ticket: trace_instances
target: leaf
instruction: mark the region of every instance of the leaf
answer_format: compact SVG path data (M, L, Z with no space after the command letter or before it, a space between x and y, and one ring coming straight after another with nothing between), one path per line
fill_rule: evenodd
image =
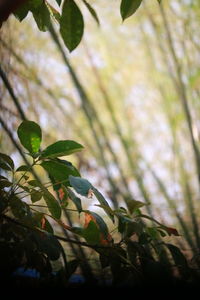
M100 25L99 19L97 14L93 7L87 2L88 1L83 0L84 3L87 8L91 14L92 16L95 20L98 26L99 25Z
M45 188L43 188L43 197L45 201L52 216L57 219L60 219L61 215L61 208L58 202L52 194Z
M13 195L10 201L10 205L13 215L17 218L23 220L21 219L25 219L23 218L27 216L30 218L30 210L28 205L24 202L20 200L17 196Z
M174 228L163 226L162 225L162 229L163 229L167 232L169 236L173 235L176 236L180 236L177 230Z
M58 190L58 193L61 204L62 207L66 208L68 206L68 202L69 194L66 188L62 185Z
M167 246L170 251L175 263L178 267L182 267L185 272L188 268L188 264L187 261L185 257L178 247L175 246L171 244L167 243L168 244L164 244Z
M23 121L18 128L18 131L17 131L19 139L21 143L30 153L31 154L37 153L39 150L42 137L42 134L40 126L36 123L32 121Z
M31 10L34 18L39 30L44 32L47 31L50 25L50 14L48 9L45 3L46 2L42 2L42 4L37 8Z
M100 244L100 232L95 222L91 220L88 225L87 228L85 228L83 232L83 236L87 242L88 244L92 245L96 245Z
M41 187L41 183L36 180L31 180L27 182L29 185L36 187Z
M120 10L121 16L123 21L127 18L134 14L141 4L142 2L142 0L123 0L121 1Z
M126 237L130 237L134 234L136 233L139 237L140 233L141 235L143 231L143 224L141 223L132 221L132 222L127 223L126 227L126 231L125 233Z
M71 185L75 190L77 193L83 196L87 197L89 190L92 189L92 185L91 184L88 180L81 178L73 176L70 175L69 177L69 181Z
M20 166L19 168L17 168L16 172L30 172L31 170L31 168L30 167L26 165L24 165Z
M13 183L9 181L6 179L7 180L2 179L1 181L0 179L0 188L2 189L6 187L9 187L13 185Z
M106 224L102 218L102 217L95 213L90 211L86 211L85 216L87 221L85 221L85 228L90 221L91 220L93 220L96 224L103 235L103 236L106 240L108 237L108 228Z
M40 200L41 200L43 194L41 192L34 189L31 191L31 199L32 203L34 203Z
M128 208L131 214L136 210L139 208L140 208L146 205L146 204L140 201L135 200L131 199L133 200L128 200L127 203Z
M83 210L82 209L81 199L76 196L71 189L68 189L69 196L72 201L75 205L79 213Z
M109 217L112 221L114 224L114 218L113 213L110 213L109 210L111 209L109 205L103 196L96 188L92 187L92 189L94 193L100 204L101 205L103 206L101 207L105 207L106 205L107 209L104 208L104 210Z
M14 169L14 163L11 157L3 153L0 153L0 166L2 169L9 170L9 171Z
M31 9L35 9L39 8L42 4L43 0L28 0L29 2L30 7Z
M25 3L21 5L14 11L14 15L20 22L24 19L25 19L28 14L30 7L28 3Z
M79 173L75 167L71 164L68 165L63 163L60 161L45 161L41 163L41 166L55 179L57 183L61 183L66 186L70 185L69 184L69 175L79 176Z
M74 1L75 0L65 0L63 5L61 18L60 21L60 32L64 42L66 46L69 50L70 52L74 50L77 47L81 40L83 35L84 29L84 22L82 14L80 10Z
M43 150L41 154L41 158L54 158L69 155L76 152L81 151L84 147L80 144L72 140L61 140L49 146L44 150Z
M66 273L67 279L75 272L77 268L80 263L81 262L77 259L76 259L69 261L67 264L67 275Z
M52 235L48 233L41 233L43 234L35 233L34 231L34 237L37 243L38 247L38 249L42 252L46 253L50 260L57 260L60 256L62 248L62 247L57 239Z

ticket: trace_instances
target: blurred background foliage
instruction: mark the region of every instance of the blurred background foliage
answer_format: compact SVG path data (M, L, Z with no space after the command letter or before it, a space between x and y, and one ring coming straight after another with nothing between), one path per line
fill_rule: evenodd
M136 199L150 204L145 207L149 214L168 225L178 228L182 237L176 239L187 254L199 254L200 242L199 218L200 204L200 160L199 149L200 127L199 117L200 73L200 38L199 34L200 20L200 4L198 0L167 0L160 6L157 1L144 1L134 16L122 23L119 11L119 0L100 1L90 0L100 19L99 27L84 6L80 5L84 13L86 26L83 40L76 50L69 54L63 43L56 40L58 36L56 23L52 32L40 33L30 16L20 24L13 16L3 25L0 35L0 56L1 66L10 82L14 93L27 119L39 122L44 134L42 147L61 139L72 139L84 145L86 150L73 156L73 162L80 170L82 175L99 188L113 207L130 204L130 199ZM23 160L13 141L17 142L16 129L21 122L21 117L4 82L0 80L0 151L9 154L20 164ZM85 207L94 206L92 199L85 199ZM77 223L76 217L71 214L72 222ZM43 178L45 174L38 170L39 175Z

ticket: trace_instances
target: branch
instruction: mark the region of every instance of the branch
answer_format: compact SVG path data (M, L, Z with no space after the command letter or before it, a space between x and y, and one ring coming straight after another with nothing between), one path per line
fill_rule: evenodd
M72 243L83 246L91 248L95 250L100 249L108 249L113 247L107 246L92 245L85 243L87 242L83 242L67 238L57 235L51 234L51 235L59 240L66 242ZM36 227L32 227L26 224L21 223L21 222L6 215L2 214L1 213L0 218L3 218L9 222L11 222L17 225L22 227L33 231L42 233L46 233L47 232Z

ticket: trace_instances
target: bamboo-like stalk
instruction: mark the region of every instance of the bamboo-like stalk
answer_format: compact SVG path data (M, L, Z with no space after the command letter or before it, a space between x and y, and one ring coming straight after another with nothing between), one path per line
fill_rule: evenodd
M196 247L198 247L199 249L200 243L200 238L199 234L197 217L196 216L194 210L193 200L191 196L189 184L185 179L183 183L184 187L183 188L185 193L186 199L189 201L185 201L188 208L193 226L193 231L195 236L196 242ZM162 44L160 40L160 37L158 33L156 24L152 17L149 13L147 13L150 22L157 38L158 45L164 62L168 69L169 75L174 85L174 87L177 86L176 78L174 76L171 67L168 62L167 60L166 53ZM150 42L148 40L147 42L147 37L141 25L141 31L143 35L144 40L151 63L151 65L155 65L155 60L152 51L151 47L149 47ZM182 158L180 163L180 154L176 145L176 153L179 161L179 165L181 173L184 178L187 177L186 172L186 171L183 167L183 162ZM159 84L156 85L158 85L158 89L163 99L163 103L164 103L168 100L166 100L167 96L165 90L164 92L164 87ZM172 133L172 136L174 136L173 130L174 132L174 130L171 125L171 117L169 113L167 112L166 105L165 106L165 112L167 115L168 120L170 129ZM185 223L182 217L180 222L181 224ZM175 213L177 216L177 212L173 210L173 206L172 209ZM184 224L183 226L185 227L188 225ZM180 220L180 215L178 217Z
M198 178L199 187L200 189L200 155L199 150L196 144L193 132L192 125L192 119L189 107L187 95L184 83L182 79L181 71L181 67L178 60L174 46L170 28L163 4L162 2L159 6L161 15L166 33L166 37L167 39L168 45L174 65L176 73L176 83L175 87L181 103L185 116L187 123L189 133L193 150L194 154L195 162Z
M98 84L98 86L103 98L107 109L110 115L113 124L117 135L121 144L128 161L128 164L133 175L134 174L135 176L137 185L146 203L150 204L150 197L144 184L142 175L136 162L134 162L131 154L129 145L123 135L122 130L120 124L115 115L115 113L112 106L112 102L106 88L98 71L96 67L93 62L91 55L87 46L86 43L84 44L86 52L88 58L94 75ZM128 192L129 188L125 177L121 171L123 182ZM149 206L147 208L148 213L152 216L152 212ZM133 140L132 141L134 144L136 149L136 146Z

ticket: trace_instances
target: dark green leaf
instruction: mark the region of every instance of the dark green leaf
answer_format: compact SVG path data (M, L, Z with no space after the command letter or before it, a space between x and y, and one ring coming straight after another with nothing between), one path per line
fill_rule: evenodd
M63 5L61 18L60 21L60 32L66 46L69 50L70 52L74 50L77 47L81 40L83 35L84 29L84 22L82 14L80 10L76 4L74 0L65 0Z
M70 176L68 175L79 176L79 172L77 170L74 166L70 164L68 165L60 161L45 161L41 163L41 165L49 174L49 175L53 177L57 183L62 183L62 184L67 186L69 185L69 181L68 181Z
M13 195L10 201L10 206L13 214L16 218L20 219L24 219L26 217L30 217L30 211L29 207L25 202L21 201L18 197L14 196Z
M27 182L29 185L36 187L41 187L41 183L36 180L31 180Z
M128 237L130 237L134 234L136 233L139 237L140 233L141 235L143 231L143 224L141 223L132 221L132 222L127 223L126 227L126 231L125 235Z
M81 262L77 259L76 259L69 261L67 264L67 273L66 275L68 279L74 272L75 272L77 268L80 263Z
M43 191L43 197L45 201L52 216L57 219L60 219L61 215L61 208L58 202L55 198L48 190L44 188Z
M17 133L21 143L30 153L31 154L37 153L39 150L42 137L42 134L40 126L36 123L32 121L23 121L18 128L18 129Z
M50 14L48 9L45 3L46 2L42 2L41 6L32 10L32 13L39 30L44 32L47 31L50 25Z
M158 231L156 227L148 227L147 226L146 231L153 241L154 240L159 239L160 236Z
M43 229L52 234L54 234L54 230L52 226L48 220L47 219L46 217L45 219L45 225Z
M88 227L84 229L83 234L84 237L88 244L93 245L98 245L100 242L100 232L97 226L94 221L90 221Z
M6 170L13 170L14 168L14 163L12 159L12 158L7 155L3 153L0 153L0 167L1 167ZM3 164L4 168L2 166Z
M36 9L40 7L42 5L43 1L44 0L28 0L30 8L32 9Z
M27 3L20 5L14 12L15 17L21 22L24 18L25 19L28 14L30 8L28 3Z
M108 228L102 217L95 213L96 212L86 211L88 213L95 219L98 226L101 232L102 233L103 233L105 239L107 239L108 235Z
M9 187L13 185L12 182L11 182L6 179L7 180L0 180L0 187L1 189L7 187Z
M121 16L123 20L124 20L134 14L139 7L142 2L142 0L123 0L121 1L120 10Z
M188 265L187 261L185 257L178 247L177 247L173 245L168 243L169 244L164 244L167 246L170 251L175 263L178 267L183 267L183 269L188 269Z
M93 188L93 187L89 181L85 179L79 177L71 176L70 174L69 179L69 181L71 185L75 190L77 193L83 196L86 196L87 198L89 190Z
M17 168L16 172L30 172L31 168L30 167L26 165L24 165L20 166L19 168Z
M34 203L40 200L41 200L43 194L40 192L34 189L31 191L31 199L32 203Z
M84 3L95 20L98 25L100 25L99 19L95 10L94 9L87 1L83 0Z
M109 217L112 221L114 224L114 218L113 214L108 211L111 209L109 205L103 196L96 188L92 187L92 189L94 193L94 194L98 200L101 206L102 204L102 207L106 207L105 206L109 208L107 209L104 208L104 210Z
M42 252L46 253L50 260L57 260L60 256L62 247L58 241L53 235L47 233L37 234L39 233L34 233L34 237L38 245L38 249Z
M49 146L44 150L43 150L41 154L41 158L54 158L69 155L75 152L81 151L83 148L84 147L80 144L74 141L70 140L61 140L63 141L59 141Z
M83 210L82 209L81 199L76 196L73 192L72 190L68 189L69 196L71 200L72 200L76 207L79 213Z

